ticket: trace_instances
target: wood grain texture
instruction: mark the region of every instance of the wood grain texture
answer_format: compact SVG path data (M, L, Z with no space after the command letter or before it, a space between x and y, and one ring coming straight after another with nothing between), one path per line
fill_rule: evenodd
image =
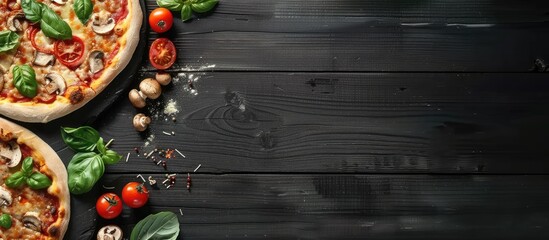
M549 59L549 45L545 43L549 36L549 4L545 1L458 1L367 1L357 0L303 1L295 0L275 1L261 0L251 4L245 0L222 1L213 13L187 23L176 21L174 30L164 35L174 40L179 56L175 69L180 68L184 69L206 63L215 65L215 71L284 71L383 72L528 72L537 58ZM149 1L149 9L154 9L155 1ZM145 65L146 70L153 70L150 65Z
M170 98L177 101L180 111L177 115L177 122L165 121L163 113L152 122L149 134L140 135L131 127L131 119L137 111L124 99L107 114L97 126L105 139L116 138L112 148L124 155L131 151L130 162L108 167L111 172L143 171L160 172L165 171L142 156L137 157L133 149L144 145L144 138L152 134L156 137L152 145L161 148L176 148L186 154L186 160L177 154L168 163L168 169L174 171L187 171L202 163L202 171L214 173L249 172L314 172L337 173L345 172L384 173L546 173L549 169L545 156L549 153L545 145L545 138L549 133L545 123L549 120L549 84L544 74L411 74L259 73L200 73L200 78L192 85L199 94L193 95L185 90L188 85L184 77L165 91L162 98L150 105L164 105ZM162 111L162 107L149 107L146 114ZM73 151L60 151L64 159L69 159ZM165 136L163 132L174 132L176 136Z
M549 209L546 204L549 199L546 190L549 186L549 178L545 176L490 176L370 175L313 175L309 174L291 175L258 175L254 174L228 175L193 174L193 187L190 193L185 189L185 174L180 174L173 189L166 189L161 186L157 189L150 189L151 197L147 207L138 210L124 209L121 218L111 221L97 219L99 227L111 222L121 226L127 235L138 220L152 212L171 211L178 215L181 226L180 239L387 239L543 239L549 237L547 216ZM136 180L135 175L107 174L103 180L103 185L116 187L117 192L125 182ZM76 230L80 227L73 222L71 230ZM160 175L152 175L159 180L164 178ZM179 209L184 213L182 217L179 213Z

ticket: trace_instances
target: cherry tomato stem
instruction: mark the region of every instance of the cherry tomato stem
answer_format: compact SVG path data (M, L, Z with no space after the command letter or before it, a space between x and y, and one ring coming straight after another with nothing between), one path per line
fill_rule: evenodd
M162 33L167 31L172 27L173 23L173 16L170 10L169 10L165 8L157 8L153 10L149 16L149 23L151 27L152 30L158 33Z

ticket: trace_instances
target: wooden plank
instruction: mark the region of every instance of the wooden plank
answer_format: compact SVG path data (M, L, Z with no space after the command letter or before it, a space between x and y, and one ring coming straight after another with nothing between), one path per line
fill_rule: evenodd
M97 228L109 223L120 224L127 235L138 220L150 213L161 211L171 211L179 215L179 208L185 214L179 217L181 232L180 239L218 239L222 238L237 239L249 238L286 239L518 239L544 239L549 237L547 217L549 196L546 190L549 186L549 178L545 176L529 176L389 175L257 175L253 174L223 175L193 174L193 187L190 193L185 189L185 177L180 175L173 189L151 189L150 201L146 208L135 210L125 208L121 217L113 221L97 220ZM93 209L89 201L85 201L90 209L79 221L72 221L68 239L78 239L76 233L84 232L95 233ZM135 175L107 174L102 181L104 185L117 187L113 192L119 192L124 183L136 180ZM156 174L154 178L161 180L163 176Z
M164 91L163 98L150 104L164 106L169 99L175 99L180 111L174 124L161 113L153 121L149 133L140 135L131 128L131 119L137 111L123 100L105 115L97 127L105 139L116 138L112 147L123 155L131 152L130 162L108 167L111 172L143 171L162 172L163 168L144 158L143 154L155 147L178 149L186 155L185 159L174 153L175 158L167 161L169 171L189 171L202 164L201 171L215 173L244 172L296 172L429 173L546 173L549 169L546 157L549 151L545 146L549 129L546 124L549 120L549 82L544 74L350 74L317 73L196 73L192 78L197 80L193 85L198 95L189 93L186 76ZM137 156L132 149L145 146L145 137L155 135L154 141ZM67 163L73 153L65 149L59 152ZM147 114L162 112L162 107L148 107ZM174 132L175 136L164 136L163 132Z
M252 4L244 0L222 2L212 14L188 23L176 21L174 29L167 34L174 42L178 50L178 60L174 68L187 70L208 65L215 65L214 71L304 71L361 72L365 71L446 72L528 72L537 58L549 59L549 47L546 43L549 39L549 15L546 10L549 6L546 1L534 1L526 3L522 1L422 1L363 1L359 0L345 1L300 1L296 0L278 1L262 0ZM156 3L150 0L148 10L154 9ZM158 36L151 32L150 42ZM146 70L155 70L147 63Z

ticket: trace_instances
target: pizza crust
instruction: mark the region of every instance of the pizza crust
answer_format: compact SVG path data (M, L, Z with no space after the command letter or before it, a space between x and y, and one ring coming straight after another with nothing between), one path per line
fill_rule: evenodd
M55 227L59 234L59 239L62 239L67 230L70 219L70 197L67 180L67 172L63 163L55 151L50 146L29 130L23 127L2 118L0 118L0 127L5 132L12 132L14 139L17 139L18 143L22 143L30 147L35 151L40 153L44 159L47 169L41 169L41 172L47 173L52 179L52 185L47 189L48 193L58 197L59 202L58 217L57 221L50 225L50 230Z
M143 15L139 0L128 0L128 14L125 19L130 19L122 23L124 27L128 27L121 42L120 50L116 56L112 59L112 64L104 70L100 77L92 82L90 88L86 88L84 92L84 96L83 100L76 104L72 104L67 101L56 101L50 104L39 104L32 102L19 103L7 102L0 102L0 112L7 117L20 121L27 122L39 122L46 123L66 115L80 108L103 91L129 63L139 42L139 33L143 19Z

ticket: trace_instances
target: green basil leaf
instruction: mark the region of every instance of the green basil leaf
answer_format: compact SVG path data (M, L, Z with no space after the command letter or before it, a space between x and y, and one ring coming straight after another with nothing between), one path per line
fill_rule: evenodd
M100 154L105 154L107 149L106 150L105 144L103 140L104 139L100 137L96 144L97 146L97 150L98 150Z
M178 218L174 213L170 212L158 212L160 213L150 215L139 221L133 229L131 233L130 240L175 240L178 236L180 231Z
M181 10L181 17L182 21L186 21L192 18L192 10L190 5L184 4Z
M93 152L86 152L84 153L78 153L74 155L69 164L67 168L68 172L68 181L69 191L74 194L82 194L90 191L98 180L102 177L105 169L104 163L100 155Z
M198 13L203 13L207 12L211 10L217 5L219 1L217 0L203 0L205 1L200 1L191 5L193 11L197 12Z
M26 180L27 185L32 189L36 190L41 189L47 188L47 187L51 186L52 182L50 178L47 176L43 174L38 172L33 172Z
M72 31L69 25L51 9L48 7L44 7L42 10L42 17L40 20L40 26L42 31L46 36L57 39L66 40L72 38Z
M87 126L83 126L78 128L68 128L70 127L61 128L61 135L64 142L73 150L82 152L83 151L91 152L95 150L98 142L101 139L98 131L91 127Z
M73 7L76 14L80 21L84 24L88 21L93 11L93 4L91 0L75 0Z
M25 15L26 19L34 23L39 21L42 17L42 9L47 6L42 3L37 2L34 0L22 0L21 2L21 6Z
M103 156L102 154L102 158L104 162L104 163L110 165L110 164L114 164L118 163L122 156L116 153L115 151L111 150L106 150L106 154L105 152Z
M2 213L4 214L0 215L0 226L3 228L7 229L11 228L12 224L12 219L10 215L6 213Z
M28 177L32 174L33 170L33 161L32 157L26 157L23 161L22 167L21 168L21 172L25 175L23 176Z
M1 31L0 34L0 53L9 51L15 49L19 44L19 35L14 32L7 30L5 31Z
M8 177L5 182L5 185L11 188L17 188L21 187L25 183L26 179L25 175L20 171L18 171Z
M37 90L38 86L34 69L28 65L19 65L12 68L13 78L14 84L19 93L26 97L32 98L37 95Z
M184 5L182 0L156 0L158 6L166 8L172 11L180 11Z

